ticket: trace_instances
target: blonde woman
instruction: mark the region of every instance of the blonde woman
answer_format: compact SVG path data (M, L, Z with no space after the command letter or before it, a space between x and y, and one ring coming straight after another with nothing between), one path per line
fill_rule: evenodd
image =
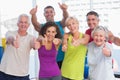
M65 56L63 62L61 70L63 78L63 80L83 80L84 78L83 79L84 71L84 63L87 49L86 44L87 44L89 40L89 36L80 32L79 29L79 21L74 17L68 17L66 21L66 25L70 32L69 33L65 33L64 37L63 42L62 50L65 52Z

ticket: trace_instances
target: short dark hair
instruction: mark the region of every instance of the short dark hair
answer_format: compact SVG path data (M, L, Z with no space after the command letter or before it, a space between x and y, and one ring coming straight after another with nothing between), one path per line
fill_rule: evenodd
M88 12L86 16L90 15L94 15L98 17L99 17L98 13L94 11L89 11L91 12Z
M44 9L45 12L45 9L52 8L54 10L53 6L46 6Z
M50 26L51 28L51 26L56 28L57 35L56 33L55 38L60 38L61 40L62 36L58 26L55 22L46 22L43 26L40 31L40 35L44 36L45 33L46 35L46 31Z

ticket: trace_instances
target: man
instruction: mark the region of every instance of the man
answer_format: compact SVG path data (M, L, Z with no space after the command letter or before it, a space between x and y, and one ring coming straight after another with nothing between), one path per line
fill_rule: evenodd
M46 6L44 9L44 15L47 23L49 21L55 22L58 26L62 35L64 34L65 22L66 18L68 17L67 6L66 4L60 4L59 2L59 7L62 9L63 13L63 19L60 21L54 21L55 12L53 7L51 6ZM30 13L32 16L32 20L31 18L32 22L32 23L34 27L37 32L40 32L41 27L45 24L42 24L37 21L36 13L37 11L37 5L35 8L31 9ZM57 60L59 68L61 68L61 65L64 57L64 53L62 51L62 46L61 44L58 51Z
M98 13L94 11L89 11L91 12L88 12L86 16L87 20L87 22L89 29L87 29L85 33L89 35L90 36L89 43L93 41L93 39L91 35L91 34L95 27L99 26L99 20L100 22L99 15ZM84 77L87 78L88 78L88 71L89 67L86 65L87 63L87 57L86 55L86 59L85 63L86 61L85 65L85 72ZM113 35L111 31L110 31L106 28L105 28L108 33L108 42L111 43L113 42L111 40L110 37L111 36Z
M94 11L89 11L91 12L88 12L86 16L87 20L87 22L89 29L87 29L85 33L89 35L90 35L90 39L89 42L93 41L93 38L91 37L91 33L95 27L99 26L99 20L100 22L99 18L99 14L98 13ZM107 32L108 30L108 37L109 35L108 42L111 43L112 42L110 38L110 36L112 36L113 35L111 31L110 31L106 28L105 28Z
M21 14L18 19L17 26L18 26L18 30L14 31L8 31L6 34L6 47L1 61L0 68L0 80L30 80L29 77L28 73L29 67L29 60L30 50L35 47L34 46L33 36L28 34L27 32L27 28L28 29L30 24L30 20L28 16L25 14Z
M89 11L91 12L88 12L86 16L87 20L87 22L89 29L87 29L85 33L89 35L90 35L90 39L89 42L93 41L92 36L91 38L91 33L93 29L99 25L99 17L98 13L94 11Z

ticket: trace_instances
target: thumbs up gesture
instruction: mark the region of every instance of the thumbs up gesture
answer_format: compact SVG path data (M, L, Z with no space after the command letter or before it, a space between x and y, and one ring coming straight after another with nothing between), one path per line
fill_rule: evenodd
M16 37L13 42L13 46L16 48L19 48L19 35L16 35Z
M37 13L37 7L39 6L36 6L36 7L30 10L30 14L33 15Z
M37 39L33 38L33 46L35 49L39 49L40 47L40 43L41 42L37 41Z
M59 45L61 42L61 40L57 38L54 38L53 42L55 45Z
M105 56L110 57L111 56L111 52L106 46L106 44L104 44L102 51Z

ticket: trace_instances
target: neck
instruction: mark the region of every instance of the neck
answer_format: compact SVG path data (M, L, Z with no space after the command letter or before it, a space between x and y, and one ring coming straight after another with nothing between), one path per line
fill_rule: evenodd
M18 29L18 34L21 36L26 36L27 34L27 32L23 31L19 31Z
M73 36L74 39L78 39L79 37L80 32L79 34L79 32L75 32L73 35Z
M47 22L54 22L54 19L50 20L47 20Z

